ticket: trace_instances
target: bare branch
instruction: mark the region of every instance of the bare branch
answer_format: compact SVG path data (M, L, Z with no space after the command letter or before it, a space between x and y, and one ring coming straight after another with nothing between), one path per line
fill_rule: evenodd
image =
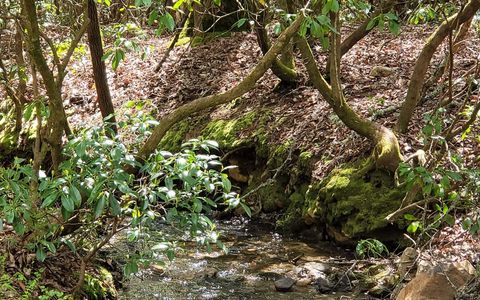
M65 70L73 54L75 49L80 41L82 37L85 33L88 27L90 21L86 16L84 22L82 26L77 32L74 38L71 43L69 48L64 58L63 59L58 71L59 72L57 80L57 84L61 83L63 80L66 74L65 75Z

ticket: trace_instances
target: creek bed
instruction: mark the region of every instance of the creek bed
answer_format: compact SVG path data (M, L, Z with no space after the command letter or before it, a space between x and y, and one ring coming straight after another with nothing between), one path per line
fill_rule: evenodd
M283 236L274 232L271 224L251 223L242 219L233 219L226 221L222 221L217 224L223 242L229 249L228 254L216 248L210 253L198 248L192 243L187 243L185 249L176 255L175 260L163 267L157 266L142 271L126 280L120 293L120 299L282 299L340 299L362 299L357 296L353 298L353 293L338 293L321 294L315 281L333 269L339 273L343 270L330 265L346 258L350 254L327 242L308 242L297 236ZM283 277L290 277L298 281L290 291L285 293L275 290L274 281ZM169 228L160 226L157 232L159 236L167 234Z

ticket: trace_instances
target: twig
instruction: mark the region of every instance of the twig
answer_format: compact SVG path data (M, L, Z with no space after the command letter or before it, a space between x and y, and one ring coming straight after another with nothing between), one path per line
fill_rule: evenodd
M112 224L112 228L109 234L106 235L101 242L98 243L81 261L81 265L79 273L79 279L72 293L75 299L80 299L80 293L84 283L86 267L87 264L104 245L108 243L113 236L118 232L118 226L121 220L116 216Z
M357 265L357 261L354 261L354 262L344 273L332 288L333 289L335 289L340 283L345 276L348 279L350 287L352 287L351 281L350 280L348 276L348 272L352 271L355 267Z
M57 52L57 48L55 46L53 42L45 33L41 31L40 34L40 35L47 43L51 49L53 56L53 61L58 70L60 70L61 63Z
M176 43L177 43L187 21L189 17L189 14L185 14L179 25L180 25L174 37L162 58L157 65L153 71L158 72L161 68L163 64L167 59L169 57L170 53L174 48Z
M57 85L61 85L58 83L62 83L65 76L66 75L65 70L75 49L86 31L89 25L90 21L86 16L84 22L82 26L76 34L70 45L69 49L68 49L66 54L62 61L61 65L59 67L58 72Z
M436 199L432 198L427 198L429 199L424 199L408 205L399 209L394 212L390 214L385 218L386 220L391 222L397 219L398 216L402 214L415 208L417 208L421 205L424 205L434 201Z
M457 114L455 119L447 130L445 135L447 140L450 140L457 135L463 132L471 126L475 121L477 117L478 113L480 109L480 99L476 105L469 120L461 127L454 130L454 127L461 117L461 114ZM467 95L466 96L463 104L460 109L461 111L465 107L470 98L472 91L472 79L468 85ZM480 60L477 60L477 67L474 78L480 74Z

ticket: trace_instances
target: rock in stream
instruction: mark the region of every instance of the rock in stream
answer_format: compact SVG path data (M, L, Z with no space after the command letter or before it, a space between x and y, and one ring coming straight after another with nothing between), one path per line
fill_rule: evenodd
M274 284L277 291L282 292L286 292L290 291L295 283L295 280L289 277L285 277L275 281Z

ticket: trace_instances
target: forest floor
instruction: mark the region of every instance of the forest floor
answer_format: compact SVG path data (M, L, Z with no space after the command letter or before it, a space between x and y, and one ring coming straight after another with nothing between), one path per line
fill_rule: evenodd
M168 45L170 37L155 37L148 32L144 38L138 38L139 45L155 50L143 60L137 53L129 53L115 72L107 67L112 98L118 115L125 113L135 113L135 109L125 106L130 101L141 103L159 119L181 105L199 97L225 91L234 86L245 77L262 55L252 33L234 32L224 37L219 37L193 48L187 45L175 47L159 72L153 71ZM215 109L199 113L226 119L260 108L267 108L271 111L270 124L278 124L278 120L282 119L282 127L269 126L269 138L272 144L294 139L297 148L311 152L318 158L312 172L312 178L322 179L333 169L343 163L355 160L368 154L371 149L369 142L344 126L317 92L308 82L305 71L300 67L301 78L297 87L285 88L277 87L279 81L270 71L257 83L257 87L242 97L232 109ZM342 82L348 103L358 112L390 128L395 124L399 108L405 97L415 61L425 40L434 28L424 32L424 27L404 26L399 36L374 30L342 58ZM66 110L73 128L84 128L101 122L101 117L95 101L96 96L89 55L78 55L69 68L63 92ZM453 260L467 259L476 264L480 258L480 241L462 229L458 221L454 226L445 228L429 245L423 254ZM441 95L425 101L416 111L409 132L399 136L401 150L405 156L422 147L421 129L424 124L423 119L436 105ZM476 66L478 53L480 53L480 36L471 33L455 57L454 78L463 78L463 74ZM459 152L469 166L479 165L480 147L480 126L476 126L465 140L457 139L451 149ZM394 69L393 75L383 77L370 76L371 70L378 65ZM434 57L429 72L431 75L448 51L446 43ZM325 66L326 56L319 44L314 44L314 50L319 66ZM454 95L465 86L465 79L454 80ZM464 99L460 98L453 102L457 108Z
M160 118L179 106L198 97L223 92L234 86L246 76L262 55L252 33L235 32L223 37L219 37L193 48L188 45L175 47L159 72L153 71L169 43L169 37L149 38L139 41L144 47L153 46L155 50L143 60L131 52L116 72L108 71L112 96L117 112L134 112L135 108L126 108L125 103L134 100L142 104ZM368 141L346 128L308 82L305 70L300 67L301 79L296 87L286 88L278 87L279 81L270 71L258 82L256 88L244 95L237 104L226 109L219 108L199 113L214 118L230 119L239 114L267 107L272 113L268 124L278 124L278 120L282 120L282 126L269 125L269 137L271 144L294 139L297 148L310 151L317 159L312 171L312 178L322 179L338 165L366 156L372 148ZM348 103L358 112L391 128L395 124L400 105L405 98L411 73L424 41L435 27L404 26L400 35L396 36L386 32L373 31L343 57L341 71L342 82ZM68 84L64 92L71 123L78 128L100 122L100 116L95 106L95 95L93 79L90 75L89 59L77 60L72 67L75 71L70 73L66 80ZM454 226L447 227L433 239L422 255L431 259L443 258L449 261L458 261L466 259L476 264L480 258L480 241L462 229L459 218ZM422 130L425 115L431 112L446 92L426 98L422 105L416 110L408 133L399 136L401 149L404 155L411 154L422 147ZM454 95L465 87L465 74L476 66L480 47L480 35L470 34L455 57L454 70ZM464 140L458 139L450 146L462 156L467 166L478 166L480 151L480 127L477 122L470 135ZM445 43L434 56L429 71L430 76L448 53L448 47ZM392 75L384 77L371 75L372 68L383 66L395 70ZM320 67L325 65L326 56L319 44L314 44L313 49ZM448 81L445 75L425 92L428 96L439 85ZM454 100L453 109L457 108L464 99L460 97ZM301 65L297 56L297 66Z
M199 97L226 91L234 86L245 77L262 55L252 33L234 32L225 37L219 37L193 48L188 45L175 47L159 72L153 71L169 42L169 37L156 38L147 33L147 38L137 40L140 45L155 50L143 60L136 53L129 53L115 72L107 68L112 97L117 113L134 112L135 108L128 108L124 105L131 100L141 103L144 109L149 110L159 119L177 107ZM270 128L270 141L274 143L294 139L299 149L312 151L315 156L320 157L313 171L313 177L321 178L339 164L355 159L369 152L371 145L364 139L344 126L311 85L297 57L297 64L300 68L301 78L297 87L285 88L278 87L279 81L270 71L258 82L256 88L243 96L232 109L217 109L202 113L217 118L227 118L262 107L271 109L271 123L282 119L282 127ZM400 106L405 98L411 73L424 41L431 32L422 30L429 27L404 26L399 37L386 32L373 31L342 58L342 83L348 103L358 112L391 128L395 124ZM95 101L95 89L88 55L73 63L65 81L64 98L70 123L76 128L83 128L91 124L99 124L101 120ZM426 93L426 101L416 110L408 133L399 136L402 153L406 156L422 147L421 129L424 124L424 116L431 112L445 93L429 98L428 94L438 85L434 84ZM454 95L464 88L466 83L463 75L475 67L480 47L480 37L470 34L455 57L454 78ZM465 160L466 165L475 165L479 141L474 138L468 139L453 144ZM443 45L433 58L429 74L433 73L448 52L448 45ZM316 43L313 47L319 66L324 69L327 54ZM385 77L371 75L372 69L379 66L391 68L395 73ZM453 106L457 108L464 98L458 97ZM470 136L475 137L479 132L476 126ZM445 75L437 84L445 84Z

